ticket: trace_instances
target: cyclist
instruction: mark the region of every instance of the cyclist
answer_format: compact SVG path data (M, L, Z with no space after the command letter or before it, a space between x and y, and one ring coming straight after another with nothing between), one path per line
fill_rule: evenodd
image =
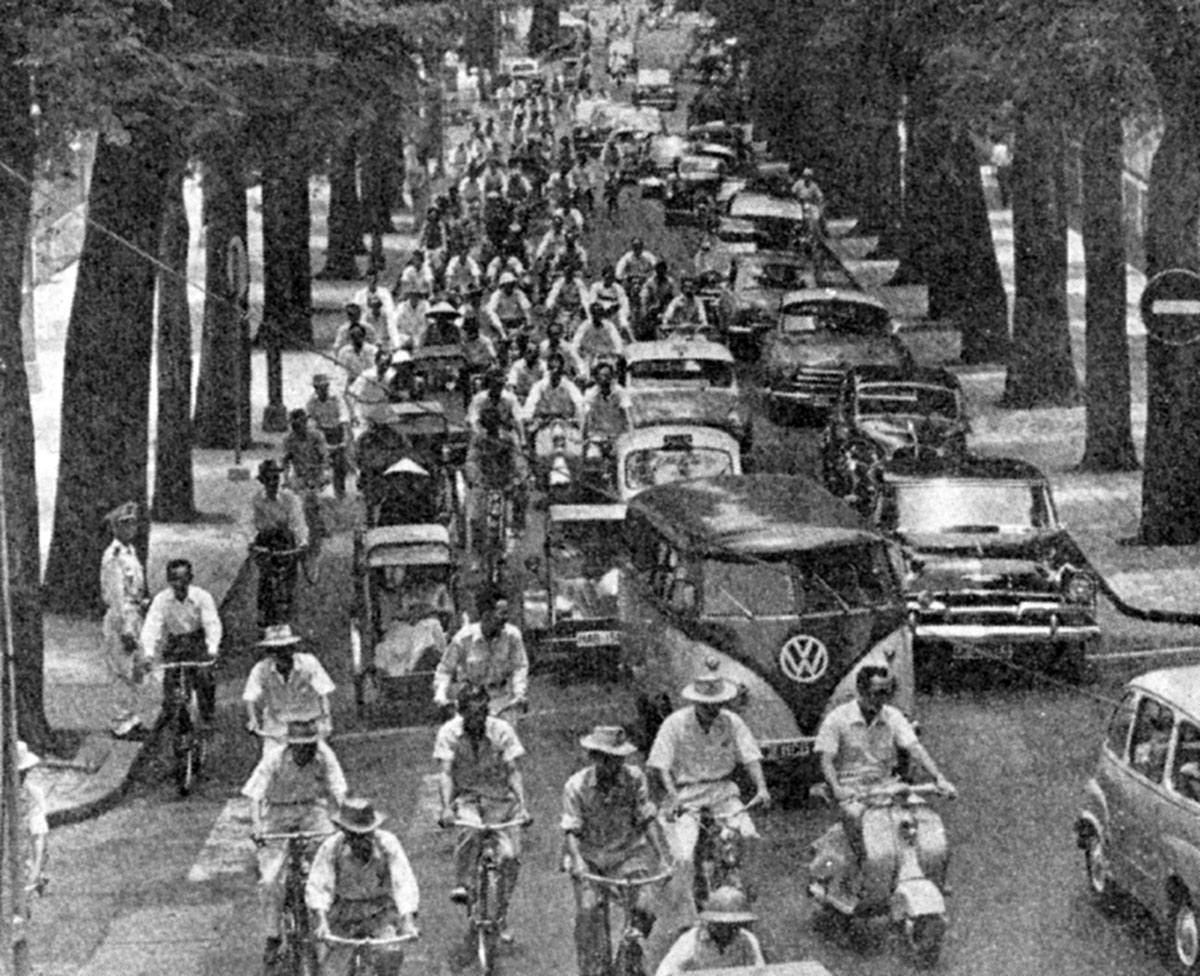
M687 684L680 695L689 704L673 712L662 722L646 761L663 793L660 807L676 870L673 885L678 903L689 902L694 870L694 852L699 834L699 814L705 806L718 816L728 816L731 826L746 838L758 837L750 817L743 811L739 789L732 776L739 764L747 771L756 791L749 805L768 806L771 800L763 772L761 750L742 717L724 706L738 697L738 686L717 674L712 664L709 671Z
M309 530L309 548L315 554L319 547L324 531L319 495L330 482L330 464L328 446L322 433L310 425L307 411L302 408L291 410L289 417L290 429L283 439L283 455L281 463L285 473L290 470L289 486L301 499Z
M539 352L543 360L548 363L550 356L556 353L561 354L565 363L567 375L573 379L582 381L586 376L586 368L569 342L564 341L564 326L559 320L551 320L546 326L546 337L539 345Z
M166 568L167 588L159 592L152 600L141 631L140 640L143 653L148 659L160 658L168 662L217 660L223 631L215 600L207 591L193 585L193 570L191 562L184 558L175 558L168 561ZM216 685L211 669L197 668L192 678L198 694L201 717L204 722L211 722L215 711ZM181 671L173 669L166 672L163 683L163 716L167 714L167 705L183 677Z
M314 392L306 406L306 411L325 440L328 450L334 489L337 498L344 498L346 491L346 480L349 469L347 450L349 419L348 409L344 399L330 395L330 377L323 373L316 373L312 379Z
M309 540L309 531L300 499L292 490L281 487L283 468L276 460L268 458L259 464L258 477L263 489L252 499L250 516L252 549L278 552L306 548ZM297 570L297 560L270 559L259 569L263 577L259 585L257 610L262 625L269 626L285 622L292 606ZM268 573L275 575L276 586L264 585Z
M265 839L264 834L305 833L330 833L332 829L326 806L330 801L338 805L346 798L347 786L341 765L331 747L319 738L316 722L293 721L287 724L283 749L264 754L242 789L242 795L250 800L251 832L257 846L260 893L266 939L263 962L269 967L279 964L281 948L281 922L286 891L287 844Z
M589 296L589 304L593 307L597 306L614 305L618 308L616 323L623 338L632 342L632 336L630 332L631 312L630 299L624 286L617 278L615 267L610 264L602 268L600 280L594 283Z
M541 359L539 347L536 342L527 341L522 350L521 356L514 361L507 374L506 386L520 401L524 402L528 412L528 397L534 386L547 375L547 369ZM529 420L529 415L526 411L525 419Z
M528 425L535 426L553 419L563 419L581 426L583 397L577 386L566 375L565 357L559 352L551 352L547 359L547 375L533 385L525 402L524 415Z
M660 333L668 333L676 331L706 330L709 325L707 310L697 290L697 282L695 277L689 275L682 278L682 293L675 297L664 309L659 326Z
M459 821L480 825L529 820L519 760L526 752L511 724L489 714L489 698L486 688L468 685L457 696L458 715L440 726L432 756L439 763L440 824L446 828ZM499 831L499 887L497 911L501 942L512 943L513 933L506 913L519 876L520 838L516 828ZM455 887L451 893L451 901L467 903L480 846L480 833L465 829L460 835L455 853Z
M265 649L266 656L255 663L248 675L242 696L247 712L247 731L263 736L263 756L283 751L288 723L295 720L316 721L318 729L328 735L332 728L330 698L335 686L316 656L295 650L300 640L286 623L268 628L258 646Z
M611 363L603 362L596 367L594 378L596 383L584 396L584 438L595 438L610 439L634 429L631 401L625 389L615 383L615 373Z
M639 335L643 337L654 337L658 323L676 295L676 286L669 273L667 261L660 260L655 263L653 274L643 282L640 297L641 318L639 328Z
M455 634L436 668L434 679L434 702L444 707L449 707L451 684L460 689L467 686L481 686L490 695L492 712L515 726L518 714L525 709L528 684L529 662L521 631L508 621L509 603L500 592L488 589L479 594L477 605L479 621L465 625Z
M749 927L758 917L748 910L744 893L732 886L723 886L712 892L699 917L699 923L681 933L656 970L655 976L673 976L692 971L747 969L765 966L766 962L758 940Z
M501 340L507 339L520 330L528 328L531 324L531 307L530 300L522 289L518 288L517 277L510 271L505 270L500 276L498 286L489 297L484 307L484 314Z
M633 238L629 250L618 259L614 269L616 277L632 294L640 291L641 286L654 271L658 261L655 255L646 249L642 238Z
M384 818L367 799L355 797L346 799L331 819L340 830L322 842L313 859L306 886L306 903L315 916L315 935L320 939L334 935L350 938L386 939L418 935L415 919L419 906L419 888L408 858L397 836L380 828ZM401 948L372 948L374 971L381 976L398 976L404 960ZM321 971L326 976L347 971L350 955L349 947L333 946L325 956Z
M571 342L576 353L585 364L593 364L600 360L614 360L621 355L625 345L620 324L620 306L603 300L589 306L585 317L576 330Z
M564 785L561 827L565 834L565 868L573 877L576 903L575 942L580 976L607 976L610 962L603 893L581 878L584 872L618 879L652 875L664 862L667 850L643 771L625 762L636 750L620 726L598 726L579 743L588 753L590 765L572 775ZM648 937L655 920L649 890L642 887L632 917L625 921Z

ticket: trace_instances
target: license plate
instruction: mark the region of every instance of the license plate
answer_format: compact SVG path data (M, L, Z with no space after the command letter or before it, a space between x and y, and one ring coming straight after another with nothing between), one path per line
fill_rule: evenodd
M790 759L804 757L810 755L812 750L812 743L808 741L786 741L782 742L765 744L764 750L769 759Z
M580 632L575 636L576 645L580 647L589 647L609 645L615 645L620 643L620 633L609 631L593 631L591 632Z

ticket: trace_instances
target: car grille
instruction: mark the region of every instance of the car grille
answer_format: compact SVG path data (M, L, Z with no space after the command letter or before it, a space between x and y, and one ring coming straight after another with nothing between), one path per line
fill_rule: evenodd
M815 396L832 396L836 394L843 376L843 371L839 369L827 369L801 368L796 371L789 382L783 384L783 388L799 393L803 393Z
M1086 627L1094 624L1094 616L1090 607L1043 598L1031 600L1015 598L1011 600L997 599L996 594L978 594L962 601L956 596L948 600L939 595L934 596L932 606L922 607L915 601L910 601L910 610L914 612L920 625L928 626L945 625L976 626L980 627L1013 625L1035 628Z

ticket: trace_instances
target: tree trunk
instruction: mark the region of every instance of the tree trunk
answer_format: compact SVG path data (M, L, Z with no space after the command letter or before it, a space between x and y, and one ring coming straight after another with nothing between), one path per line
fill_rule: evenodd
M312 343L311 308L311 291L304 290L308 261L308 211L307 168L297 163L290 149L288 136L291 127L288 120L278 119L263 127L265 138L262 148L262 218L264 285L263 321L258 338L265 343L276 336L281 348L310 348ZM298 238L302 234L303 256Z
M1122 215L1123 131L1121 115L1112 104L1099 104L1093 123L1085 128L1083 147L1083 235L1086 293L1086 439L1081 469L1101 472L1134 470L1139 467L1131 427L1131 389L1127 317L1125 245Z
M149 117L130 126L130 142L122 147L102 138L98 145L88 197L89 224L86 230L68 329L64 362L61 448L53 530L45 580L46 607L61 613L92 613L100 608L99 564L108 539L101 519L109 509L129 499L146 511L150 372L152 355L155 269L146 258L130 249L129 243L149 256L157 253L167 172L162 126ZM143 520L135 545L144 560L147 548L148 526Z
M391 186L393 171L399 168L400 164L392 155L390 142L389 121L381 106L377 106L378 112L376 120L365 133L362 184L362 209L365 232L372 235L390 234L396 232L392 220L391 197Z
M246 192L239 146L234 139L214 139L203 158L203 221L206 259L204 319L193 434L195 447L230 450L250 444L250 356L249 327L228 284L226 269L228 243L234 238L247 242Z
M1064 195L1062 134L1054 122L1025 113L1018 118L1014 143L1013 180L1014 271L1015 287L1012 339L1003 403L1008 407L1021 408L1074 404L1079 391L1072 358L1067 301L1067 220Z
M550 48L556 40L558 31L559 0L533 0L531 24L528 37L528 53L532 56L538 56Z
M1200 542L1200 445L1200 345L1168 346L1147 338L1147 426L1142 493L1141 541L1150 545L1182 545ZM1151 167L1146 243L1148 276L1173 267L1200 270L1200 137L1200 124L1176 111L1165 115L1166 127Z
M187 274L190 229L183 194L186 161L181 148L172 164L164 204L159 259L174 274L159 269L157 317L158 336L157 357L158 402L152 518L159 521L176 522L192 521L196 517L192 460L191 390L192 368L192 332L188 299Z
M8 534L0 543L7 545L19 734L37 751L51 747L51 736L44 710L43 691L44 644L40 586L40 551L38 497L35 464L35 440L21 328L22 284L30 232L31 190L34 168L35 138L30 110L29 70L16 62L26 53L21 48L21 31L8 31L0 36L0 161L20 178L0 179L0 460L3 466L0 499L5 506Z
M362 249L362 224L358 186L357 165L357 142L353 133L348 133L343 143L333 154L330 171L330 195L327 230L327 247L324 267L317 277L325 279L353 280L359 277L356 256Z

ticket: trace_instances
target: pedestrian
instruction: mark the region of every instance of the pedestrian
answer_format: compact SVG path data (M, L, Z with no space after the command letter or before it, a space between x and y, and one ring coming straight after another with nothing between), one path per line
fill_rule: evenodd
M182 557L169 560L166 569L167 587L158 593L151 602L140 636L142 651L149 661L158 658L167 663L190 662L215 663L218 657L223 629L215 600L207 591L193 584L193 569L191 561ZM216 684L211 668L196 668L193 679L198 695L201 719L208 724L212 721L215 712ZM181 679L181 671L173 669L164 675L163 686L164 715L168 703Z
M606 173L603 185L603 193L606 209L606 214L609 219L615 222L618 218L619 212L619 203L622 186L621 178L618 170L612 169Z
M104 518L114 538L102 556L100 572L101 595L106 608L102 626L104 656L113 681L114 714L111 729L115 738L127 737L143 723L138 711L138 703L146 673L145 661L141 653L139 639L142 628L146 594L144 568L132 543L137 530L139 508L136 502L128 501L109 511Z
M47 883L45 868L48 858L48 839L49 831L46 796L42 785L30 777L30 771L40 764L41 760L23 740L18 740L16 746L16 761L20 790L18 801L18 822L20 826L20 863L22 867L25 899L23 919L27 921L31 913L28 898L34 894L41 895Z

